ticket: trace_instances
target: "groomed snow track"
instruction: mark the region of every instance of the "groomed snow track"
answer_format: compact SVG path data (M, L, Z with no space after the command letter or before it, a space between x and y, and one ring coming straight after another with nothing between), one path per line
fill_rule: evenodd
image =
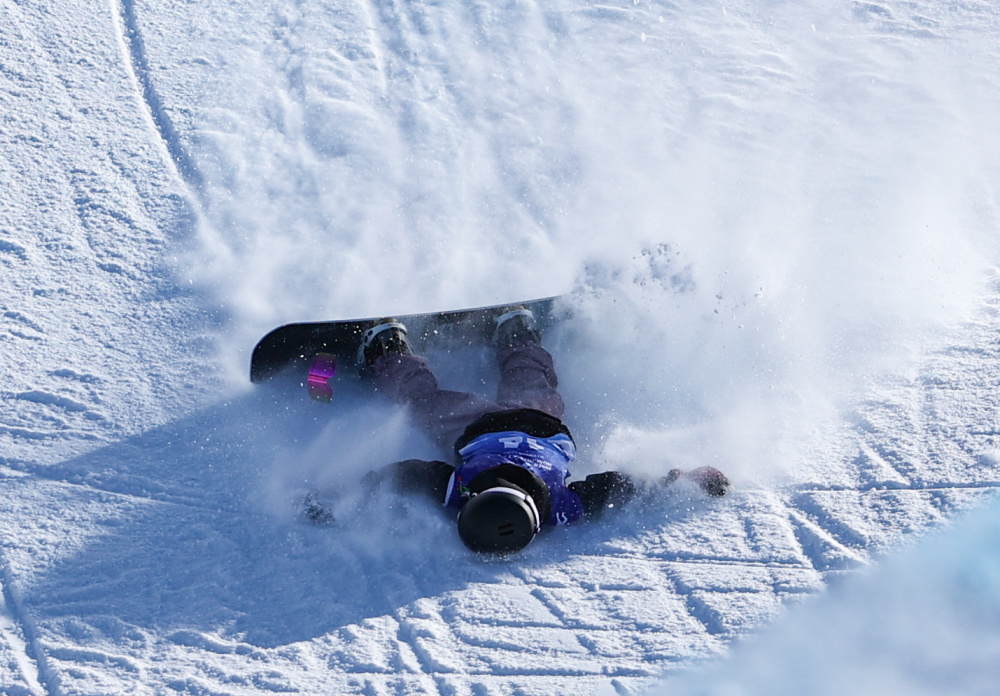
M991 277L986 302L908 370L873 381L822 448L783 479L744 477L728 498L714 502L685 491L628 511L606 524L549 532L514 562L482 562L463 550L447 520L428 507L404 506L376 525L329 529L302 525L267 499L277 463L295 459L351 413L320 414L285 383L243 392L224 386L216 347L228 309L184 285L174 257L189 258L199 219L242 240L237 210L250 199L222 200L220 192L246 184L246 170L225 165L241 142L221 126L240 116L221 112L176 75L184 66L218 75L234 68L218 45L172 64L170 22L141 0L94 0L67 7L42 0L0 0L0 172L7 194L0 216L0 692L17 695L338 693L455 695L639 693L671 669L723 653L731 642L848 572L993 495L1000 482L1000 280ZM318 88L303 78L309 41L294 32L313 25L310 3L274 2L274 41L292 56L279 66L282 98L262 111L291 146L280 153L291 171L327 156L343 167L346 190L363 170L370 182L405 180L403 163L367 173L363 150L381 145L379 132L361 145L345 135L375 123L338 90L360 79L368 102L389 111L403 134L453 131L456 113L481 126L476 99L448 91L458 66L437 51L435 28L419 3L372 2L344 5L359 30L330 40L324 98L301 103ZM569 204L578 162L570 149L541 143L507 125L474 146L513 166L499 173L503 192L486 207L521 201L511 225L555 226L558 215L538 202L549 197ZM463 7L488 52L504 55L489 5L470 3ZM348 125L297 134L294 115L313 107L340 114ZM325 200L323 178L306 173L283 200L306 204ZM581 8L579 14L627 27L637 2ZM437 202L415 184L399 203L399 218L412 221ZM524 11L522 28L544 23L555 41L568 35L566 14ZM337 222L304 242L356 241ZM244 10L217 2L203 11L220 24ZM437 123L420 110L437 98L455 106ZM876 3L855 3L855 12L893 26ZM417 236L421 261L440 253L430 237ZM546 148L537 161L516 159L535 146ZM413 103L393 102L393 87L407 92ZM462 180L476 162L452 163ZM526 65L502 76L516 86ZM569 107L556 119L579 125ZM762 74L780 74L784 68L777 59ZM921 22L902 33L923 37ZM541 86L534 98L556 100ZM542 162L537 180L524 173Z

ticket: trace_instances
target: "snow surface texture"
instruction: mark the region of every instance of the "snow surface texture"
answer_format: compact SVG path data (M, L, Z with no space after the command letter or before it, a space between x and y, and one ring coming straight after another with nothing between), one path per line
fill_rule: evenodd
M998 626L1000 599L1000 507L994 500L987 510L980 510L947 531L924 540L915 548L890 558L862 577L852 576L819 601L795 608L788 617L736 648L727 663L709 664L672 679L653 693L672 694L829 694L995 694L997 687Z
M0 586L0 691L12 694L191 693L637 693L674 668L714 656L797 601L979 502L1000 485L997 402L1000 377L998 240L1000 15L993 2L570 2L364 2L294 1L0 0ZM308 401L292 379L250 389L245 376L251 345L276 323L456 308L562 293L573 316L548 335L581 454L576 475L617 467L644 476L711 463L731 473L737 489L721 502L682 489L595 526L551 531L511 562L486 563L463 550L448 519L432 506L384 499L381 514L317 529L298 522L290 502L310 489L337 489L350 501L364 472L393 459L437 454L399 411L373 398L345 392L326 408ZM996 590L988 571L930 545L914 568L948 564L928 586L906 586L891 566L839 601L863 607L899 586L898 602L969 582ZM857 628L824 621L821 606L737 650L727 676L785 649L819 621L847 645ZM430 356L449 386L486 388L489 356ZM904 672L921 649L908 625L886 620L882 630ZM928 613L927 623L974 642L982 661L998 659L979 631ZM760 688L803 692L784 659L765 663L780 675ZM955 529L959 548L976 548L984 526ZM733 687L687 674L691 690Z

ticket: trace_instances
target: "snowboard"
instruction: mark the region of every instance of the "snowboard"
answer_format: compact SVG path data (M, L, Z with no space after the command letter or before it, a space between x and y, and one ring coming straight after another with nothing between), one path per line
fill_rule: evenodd
M294 323L276 328L261 339L254 348L251 359L250 378L255 383L267 381L284 372L294 370L307 376L310 394L319 400L328 400L329 388L326 383L339 369L357 372L357 354L363 332L385 317L318 322ZM488 343L492 341L496 317L512 307L521 306L532 311L542 332L555 322L559 296L521 302L449 311L393 316L395 320L405 324L410 344L417 354L430 347L438 350Z

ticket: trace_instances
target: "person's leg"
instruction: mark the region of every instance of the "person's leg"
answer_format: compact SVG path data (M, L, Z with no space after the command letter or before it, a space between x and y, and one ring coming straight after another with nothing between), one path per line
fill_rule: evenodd
M498 393L498 404L504 408L530 408L542 411L560 419L566 409L563 400L557 391L558 381L551 355L543 348L537 345L498 348L497 359L501 375Z
M497 404L477 395L440 389L437 380L429 368L426 359L413 355L402 355L390 353L380 357L374 363L377 388L394 402L408 405L419 425L444 448L450 450L465 428L477 418L488 412L497 410Z

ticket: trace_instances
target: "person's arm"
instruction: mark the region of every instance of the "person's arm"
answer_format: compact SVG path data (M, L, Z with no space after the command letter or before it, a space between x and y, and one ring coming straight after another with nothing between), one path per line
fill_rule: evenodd
M429 498L442 505L454 467L442 461L426 461L413 459L394 463L366 474L362 480L362 486L369 490L385 486L389 487L392 492ZM306 520L318 525L332 525L336 523L333 509L339 492L333 491L326 494L313 492L308 493L301 502L301 514Z
M568 486L580 499L584 509L585 518L590 520L599 518L606 511L621 507L633 499L644 489L649 490L650 483L642 483L627 475L614 470L588 476L582 481L571 482ZM693 481L707 494L713 497L723 497L731 484L726 476L713 467L701 467L685 473L678 469L672 469L666 476L651 482L654 490L658 487L666 488L682 477Z
M610 471L587 476L584 480L569 483L567 487L579 497L584 509L584 515L587 520L598 519L605 511L622 506L630 501L638 493L639 487L631 477L616 471Z
M389 485L394 492L428 497L439 503L443 504L451 476L455 467L442 461L428 461L411 459L393 463L366 475L363 482L365 486L374 487Z

